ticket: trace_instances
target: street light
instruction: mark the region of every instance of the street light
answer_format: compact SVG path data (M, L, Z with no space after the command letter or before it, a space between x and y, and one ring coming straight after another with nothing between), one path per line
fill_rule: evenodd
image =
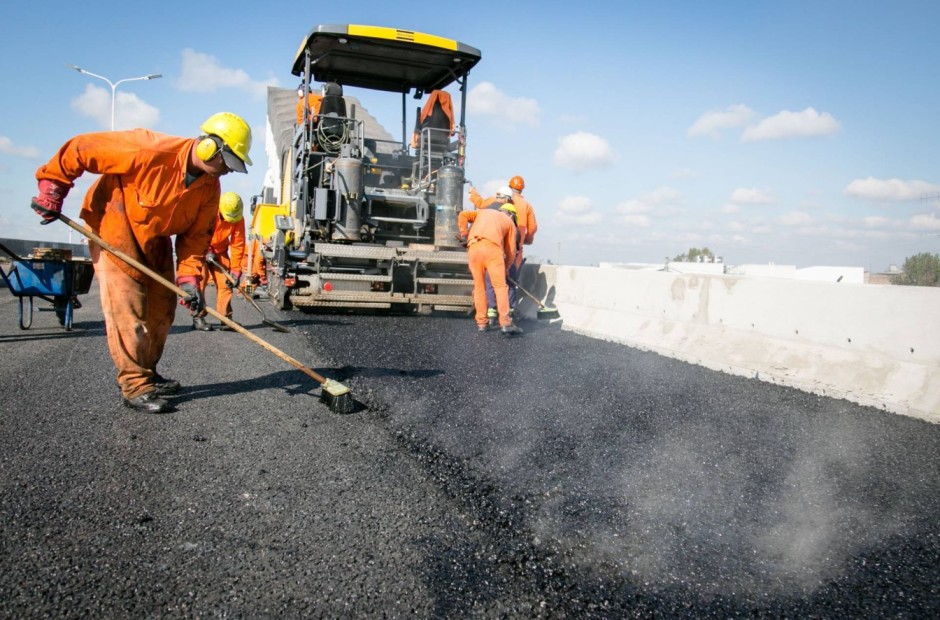
M122 79L112 83L108 78L88 71L75 65L69 64L68 67L80 73L104 80L111 86L111 130L114 131L115 104L116 90L118 85L125 82L141 80L149 80L161 78L163 74L151 74L144 76Z

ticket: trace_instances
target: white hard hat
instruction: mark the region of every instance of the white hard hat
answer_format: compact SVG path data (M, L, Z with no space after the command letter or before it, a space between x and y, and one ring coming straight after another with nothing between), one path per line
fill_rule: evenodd
M513 195L512 189L508 186L503 186L497 190L496 195L497 197L502 196L502 197L511 198Z

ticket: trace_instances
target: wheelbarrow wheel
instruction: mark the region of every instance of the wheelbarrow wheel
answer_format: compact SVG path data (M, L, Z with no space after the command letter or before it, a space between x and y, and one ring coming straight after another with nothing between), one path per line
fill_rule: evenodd
M20 329L25 330L29 329L32 323L33 307L33 299L30 295L29 297L19 297L19 325Z

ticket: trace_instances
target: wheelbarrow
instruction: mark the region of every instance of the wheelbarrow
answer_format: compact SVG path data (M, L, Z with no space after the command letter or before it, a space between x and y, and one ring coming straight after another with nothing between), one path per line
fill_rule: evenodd
M52 304L60 324L69 332L72 328L74 310L81 306L78 295L88 293L94 274L93 263L88 259L42 258L22 258L0 242L0 250L12 259L9 270L0 269L0 276L9 290L19 301L19 327L24 330L31 328L34 308L34 298L42 299Z

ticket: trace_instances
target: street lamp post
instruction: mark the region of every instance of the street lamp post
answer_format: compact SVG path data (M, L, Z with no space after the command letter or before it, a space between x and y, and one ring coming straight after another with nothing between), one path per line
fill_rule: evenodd
M143 76L122 79L112 83L108 78L88 71L75 65L69 64L68 67L80 73L104 80L108 83L111 88L111 130L114 130L115 107L116 89L119 84L126 82L140 80L149 80L161 78L163 74L151 74Z

